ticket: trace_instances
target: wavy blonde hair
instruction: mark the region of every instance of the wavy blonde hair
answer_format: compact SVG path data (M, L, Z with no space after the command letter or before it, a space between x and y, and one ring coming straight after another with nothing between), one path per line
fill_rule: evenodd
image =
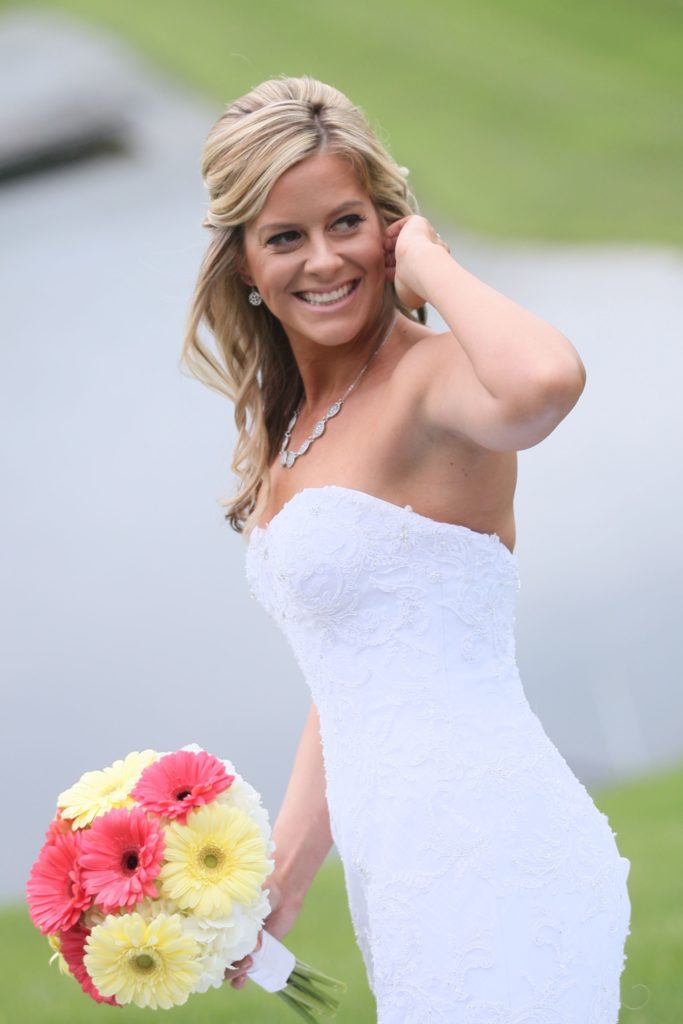
M209 210L203 224L213 235L202 263L190 307L180 362L192 375L233 402L238 435L231 466L240 481L237 496L219 500L233 529L248 536L253 528L260 491L265 482L265 504L270 494L270 468L292 416L304 393L303 383L285 331L265 305L251 306L242 276L244 226L260 213L275 182L289 167L321 151L348 158L362 187L366 190L386 224L418 211L417 202L408 187L405 176L370 127L362 111L337 89L307 76L269 79L229 105L210 131L202 154L201 171L209 196ZM384 304L425 323L425 310L411 311L398 302L393 284L386 283ZM198 335L204 323L215 338L215 351L208 347Z

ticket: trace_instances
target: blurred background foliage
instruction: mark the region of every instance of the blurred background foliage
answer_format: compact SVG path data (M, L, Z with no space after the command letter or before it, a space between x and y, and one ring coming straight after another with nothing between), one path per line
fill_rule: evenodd
M641 241L683 244L681 169L683 165L683 0L436 0L346 0L341 4L295 0L193 0L54 0L38 6L72 12L116 32L158 64L221 107L263 79L283 74L309 74L336 85L362 107L399 162L407 166L423 212L485 236L548 241ZM38 7L0 1L3 7Z

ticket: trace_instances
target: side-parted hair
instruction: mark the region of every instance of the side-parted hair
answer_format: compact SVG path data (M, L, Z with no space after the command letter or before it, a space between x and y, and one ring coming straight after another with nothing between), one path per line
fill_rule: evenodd
M385 225L418 211L417 203L407 184L404 170L398 166L374 133L361 110L335 88L306 76L269 79L229 105L210 131L202 154L201 171L210 198L204 225L213 233L202 263L190 307L180 362L192 375L233 402L238 435L231 466L239 481L237 496L219 500L233 529L250 536L261 486L265 483L265 508L270 492L270 468L288 424L303 395L303 383L284 328L263 303L259 308L248 303L248 289L240 273L244 259L244 226L260 213L275 182L288 168L321 151L349 159L359 182L372 199ZM398 302L392 282L385 286L385 304L425 323L425 310L411 311ZM198 334L204 323L215 338L215 350L203 343Z

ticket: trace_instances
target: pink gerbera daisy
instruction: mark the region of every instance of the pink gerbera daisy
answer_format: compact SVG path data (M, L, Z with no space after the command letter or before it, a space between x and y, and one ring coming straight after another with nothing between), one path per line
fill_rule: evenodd
M51 821L45 834L45 842L50 845L54 843L56 836L61 835L71 830L71 826L70 822L62 817L61 810L58 809L56 813L55 818Z
M79 833L68 831L63 834L55 832L42 848L38 857L32 868L27 885L27 899L31 918L43 935L69 929L77 923L82 911L92 905L92 900L84 889L79 862L81 843Z
M84 887L105 914L124 907L129 909L146 896L156 898L158 894L154 880L159 873L163 859L164 839L160 824L148 818L142 807L112 809L94 820L92 825L83 835L80 861Z
M104 996L98 991L84 965L85 943L91 931L80 926L76 926L68 931L62 931L59 936L60 951L66 962L72 975L76 978L85 993L91 996L95 1001L112 1005L119 1005L114 996Z
M233 783L235 776L229 774L220 760L204 751L194 752L182 750L162 757L143 771L131 794L133 798L148 810L184 824L191 809L209 803Z

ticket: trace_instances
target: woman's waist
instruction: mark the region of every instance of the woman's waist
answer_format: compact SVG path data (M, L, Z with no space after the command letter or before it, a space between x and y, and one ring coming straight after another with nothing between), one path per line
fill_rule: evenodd
M479 641L464 644L452 637L433 642L431 638L402 634L381 645L361 643L357 637L341 643L337 637L328 635L309 640L300 637L290 641L290 646L312 691L321 688L334 691L357 690L377 694L395 693L398 688L441 695L443 700L454 699L474 685L484 695L490 683L497 691L506 685L521 691L517 667L514 638L512 634L496 643Z
M455 778L459 770L477 770L485 766L502 771L517 770L542 758L560 756L528 703L517 671L515 667L506 674L473 680L441 678L384 679L354 677L351 681L326 678L310 690L318 709L323 745L336 765L354 763L362 773L364 765L384 765L389 772L394 765L411 764L453 769Z
M371 846L377 841L377 827L388 843L410 842L410 835L422 834L429 846L449 836L475 836L525 850L531 860L570 854L580 859L589 854L598 858L618 856L611 825L542 728L532 711L519 716L508 726L488 728L470 718L403 730L390 720L384 730L373 727L352 735L321 714L321 727L329 807L339 833L347 834L349 827L366 837Z
M375 718L384 719L387 714L396 722L414 717L418 723L428 714L450 720L453 716L472 715L491 724L499 720L505 722L519 710L531 714L515 659L504 660L494 655L474 663L451 660L444 665L439 657L430 654L378 659L360 651L355 657L341 658L323 654L318 658L299 661L314 701L328 706L336 718L342 719L349 709L362 715L366 728L370 728Z

